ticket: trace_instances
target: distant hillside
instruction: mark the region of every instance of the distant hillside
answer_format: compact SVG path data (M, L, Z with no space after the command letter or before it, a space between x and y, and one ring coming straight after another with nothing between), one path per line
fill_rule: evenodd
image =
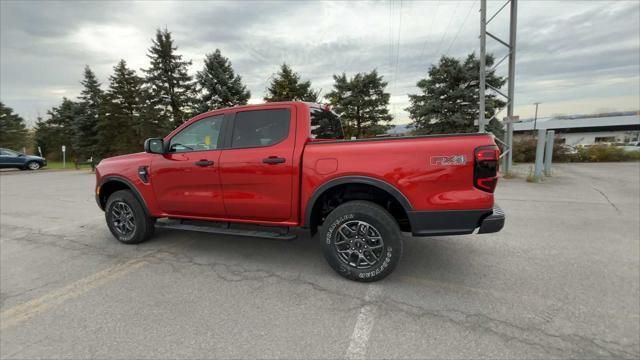
M399 125L392 125L386 133L388 134L395 135L400 135L405 134L411 131L410 127L409 129L409 124L401 124Z

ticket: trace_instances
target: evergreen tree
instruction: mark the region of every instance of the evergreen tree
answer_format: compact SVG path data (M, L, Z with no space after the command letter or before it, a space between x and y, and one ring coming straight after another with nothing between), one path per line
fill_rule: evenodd
M38 153L38 148L39 146L43 156L47 157L51 153L53 152L55 139L51 126L44 120L40 117L38 117L34 130L34 142L35 144L34 153Z
M197 108L199 113L215 109L247 104L250 97L250 93L242 83L242 79L239 75L235 75L231 62L226 57L222 56L220 50L216 48L215 52L206 55L203 70L197 72L196 77L199 93L198 104Z
M99 115L104 93L95 75L88 65L84 70L84 79L80 82L84 87L79 98L80 113L76 120L74 127L75 132L74 145L80 156L86 158L97 155L98 137L98 127Z
M17 114L13 113L13 109L5 106L1 101L0 103L0 147L3 147L20 151L22 151L22 148L27 146L27 131L24 119Z
M75 134L74 125L81 114L81 105L64 97L59 107L54 107L47 112L49 118L43 122L40 118L36 126L36 143L40 144L43 148L43 153L51 154L54 158L58 159L62 158L62 153L61 149L62 145L66 146L67 159L71 159L77 156L77 150L74 145Z
M274 79L271 82L266 90L267 92L264 98L264 102L291 101L299 101L318 102L318 94L312 90L310 81L301 82L301 78L299 74L295 73L286 63L284 63Z
M479 87L479 59L472 52L464 61L451 57L442 56L437 66L433 65L429 68L428 77L419 81L416 85L420 88L421 94L409 94L410 107L406 109L409 113L412 120L411 124L417 134L442 133L460 133L477 132L477 126L473 123L479 119L478 101ZM494 94L485 93L485 118L489 119L501 108L505 106L505 102L499 99ZM498 89L505 85L506 79L496 75L492 70L486 74L486 83ZM485 128L501 139L503 132L503 124L494 118ZM489 69L494 63L494 57L487 54L486 65Z
M101 111L99 123L99 148L101 157L116 155L139 151L143 143L143 129L154 127L149 122L145 101L147 97L143 89L143 79L136 75L135 71L128 68L125 61L121 60L114 68L114 72L110 79L109 89L106 93Z
M192 111L193 85L192 77L188 73L188 67L193 63L189 61L183 61L181 55L176 54L177 47L175 47L170 32L166 29L162 31L158 29L148 54L150 61L150 68L143 70L146 75L146 81L153 100L152 104L157 107L162 117L172 123L173 127L176 127L184 122Z
M383 77L378 75L377 70L367 73L359 73L349 80L345 74L339 75L334 75L334 90L325 96L333 106L335 111L341 116L346 137L354 136L358 138L363 137L368 137L385 132L392 117L389 113L387 108L391 94L384 92L387 83L383 81Z
M160 109L154 105L154 99L153 95L148 88L143 85L140 90L141 108L141 113L140 120L137 125L137 138L138 140L136 144L140 144L141 145L132 151L139 151L147 138L156 137L163 137L168 133L174 129L174 126L163 117Z

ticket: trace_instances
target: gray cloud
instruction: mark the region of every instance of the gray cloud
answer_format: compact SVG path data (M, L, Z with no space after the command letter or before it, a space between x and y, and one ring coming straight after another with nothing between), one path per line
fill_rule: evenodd
M219 48L228 56L256 99L261 99L269 78L286 61L325 94L331 89L333 74L345 72L350 76L357 72L377 69L389 83L388 90L392 92L392 112L398 115L398 122L406 122L406 95L417 91L415 84L443 54L460 57L478 49L478 0L453 2L440 1L366 2L215 2L88 2L0 1L0 99L31 121L59 102L62 96L76 97L80 89L79 81L85 64L92 66L106 87L113 65L122 57L137 69L147 66L146 53L156 28L167 28L173 32L180 53L194 61L191 73L200 69L205 54ZM518 54L516 85L516 108L524 117L529 113L533 100L550 104L542 112L589 112L601 107L598 101L620 108L640 108L640 5L633 1L579 2L523 1L519 3ZM508 31L505 11L490 24L491 31L505 38ZM489 40L487 49L500 57L506 50ZM489 14L501 3L489 2ZM498 73L506 75L506 65Z

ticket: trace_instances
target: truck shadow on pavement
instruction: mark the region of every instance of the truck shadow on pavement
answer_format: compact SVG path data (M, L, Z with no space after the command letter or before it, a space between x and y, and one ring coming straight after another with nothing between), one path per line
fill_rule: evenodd
M306 230L293 230L298 239L290 241L273 240L258 238L209 234L167 229L156 229L155 236L147 242L139 245L141 247L158 248L171 247L177 249L171 252L182 261L193 262L202 265L223 263L241 266L251 270L282 271L290 273L332 277L343 280L339 275L334 273L323 257L320 240L317 235L312 238ZM464 278L465 283L479 275L479 271L469 271L473 251L466 248L468 242L474 239L436 238L416 238L405 236L403 259L395 270L384 282L402 278L414 278L441 282Z

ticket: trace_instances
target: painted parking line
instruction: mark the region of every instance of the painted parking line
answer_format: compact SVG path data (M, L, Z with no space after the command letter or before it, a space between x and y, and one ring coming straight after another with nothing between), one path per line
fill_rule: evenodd
M366 352L372 330L374 325L377 312L377 306L373 303L380 298L379 297L382 292L382 288L378 285L371 284L368 288L365 298L365 305L361 308L357 318L351 338L350 343L345 356L348 359L364 359L366 356Z
M116 265L72 283L64 287L9 309L0 313L0 329L3 330L23 322L41 313L50 308L60 304L66 301L80 296L88 291L120 278L133 271L140 268L148 263L146 259L153 252L141 257L136 258L121 264Z

